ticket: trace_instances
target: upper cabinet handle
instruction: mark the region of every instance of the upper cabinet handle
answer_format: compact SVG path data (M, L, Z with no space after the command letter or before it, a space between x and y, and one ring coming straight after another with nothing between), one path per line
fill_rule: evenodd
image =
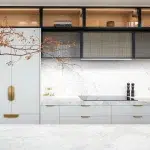
M80 105L83 107L90 107L92 105Z
M135 118L142 118L142 116L132 116Z
M47 107L53 107L57 105L55 105L44 105Z
M138 107L144 106L142 105L132 105Z
M9 101L13 101L15 98L15 87L13 86L9 86L8 89L8 99Z
M90 116L81 116L81 118L90 118Z

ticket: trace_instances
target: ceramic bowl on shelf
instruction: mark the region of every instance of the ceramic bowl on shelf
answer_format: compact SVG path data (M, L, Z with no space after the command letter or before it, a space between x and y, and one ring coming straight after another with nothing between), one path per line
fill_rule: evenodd
M109 27L115 27L115 22L113 21L107 21L106 26Z

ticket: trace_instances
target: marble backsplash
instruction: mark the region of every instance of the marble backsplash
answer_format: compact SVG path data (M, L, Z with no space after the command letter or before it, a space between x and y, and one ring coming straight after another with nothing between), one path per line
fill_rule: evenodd
M58 61L54 59L48 58L42 58L41 75L41 80L42 94L46 93L46 88L49 88L51 96L67 96L90 95L126 95L126 86L127 82L131 82L135 83L135 96L150 96L150 60L146 60L116 61L85 61L78 59L74 58L67 62L62 64Z

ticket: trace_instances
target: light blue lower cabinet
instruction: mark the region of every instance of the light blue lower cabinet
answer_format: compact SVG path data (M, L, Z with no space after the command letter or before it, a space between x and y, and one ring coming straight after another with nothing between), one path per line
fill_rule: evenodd
M48 105L46 106L41 106L40 121L41 124L110 124L111 122L111 107L109 106L89 106L91 105L83 106L60 106L52 105Z
M150 116L149 115L145 116L147 115L113 115L112 118L112 124L150 124Z
M126 105L118 106L94 106L90 105L84 106L61 106L49 105L47 106L41 106L40 121L41 124L150 124L150 106L135 105L131 105L125 106Z
M109 116L95 116L97 117L93 116L79 116L75 117L60 117L60 124L110 124L111 122L111 117Z
M0 117L0 124L39 124L39 114L16 114L10 113L12 114L8 113L4 113L6 114L1 114Z
M59 106L55 105L43 105L45 106L41 106L40 113L41 111L40 116L40 123L43 124L59 124Z
M150 106L148 105L142 105L139 104L135 105L126 105L112 106L112 124L150 124Z

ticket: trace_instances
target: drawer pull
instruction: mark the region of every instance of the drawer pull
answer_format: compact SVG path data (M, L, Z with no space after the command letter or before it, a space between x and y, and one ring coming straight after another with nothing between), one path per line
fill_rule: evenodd
M134 105L132 106L139 107L144 106L142 105Z
M14 86L9 86L8 89L8 99L9 101L13 101L15 98L15 90Z
M81 118L90 118L90 116L81 116Z
M132 116L135 118L142 118L142 116Z
M47 107L53 107L57 105L55 105L44 105Z
M19 114L4 114L4 118L18 118L19 116Z
M90 107L92 105L80 105L83 107Z

